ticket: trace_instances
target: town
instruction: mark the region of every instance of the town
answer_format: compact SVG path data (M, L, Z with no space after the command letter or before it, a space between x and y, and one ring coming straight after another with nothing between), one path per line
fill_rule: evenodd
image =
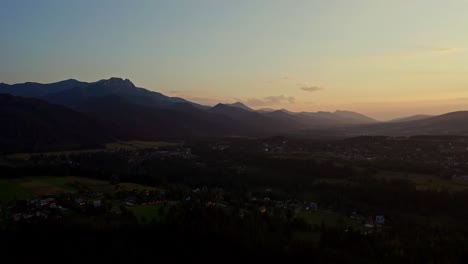
M464 231L468 212L461 209L468 200L468 185L465 181L467 142L464 137L363 137L334 140L314 140L291 137L273 137L269 138L218 138L181 142L122 142L100 149L42 153L24 153L5 155L0 158L1 181L0 226L4 233L38 225L52 233L59 232L57 236L75 230L87 230L84 234L73 234L79 242L82 235L94 236L106 230L136 229L148 234L158 231L161 247L168 247L168 253L178 245L167 242L180 236L189 241L210 234L225 242L234 240L244 243L235 245L236 250L248 252L254 248L271 252L273 247L278 256L303 256L313 252L320 259L319 249L337 250L342 243L359 242L362 247L372 246L386 251L390 260L399 260L402 248L419 258L418 251L409 250L422 232L440 245L462 248L463 243L456 235ZM220 254L229 250L210 239L198 246L217 248ZM423 243L419 246L432 250L435 244ZM399 241L400 247L390 246L389 241ZM360 250L350 250L345 255L352 256ZM14 245L20 240L12 239L9 244ZM444 230L444 236L440 236L440 230Z

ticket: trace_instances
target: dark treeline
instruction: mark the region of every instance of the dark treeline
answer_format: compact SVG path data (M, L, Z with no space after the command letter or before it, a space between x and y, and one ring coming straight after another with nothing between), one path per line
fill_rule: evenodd
M118 227L99 229L60 223L17 225L1 232L0 245L5 254L16 257L17 261L46 260L70 258L74 261L97 260L114 261L170 260L201 260L207 262L226 262L244 259L254 260L287 261L306 259L313 262L373 263L463 263L467 260L466 243L462 232L450 231L425 224L417 224L407 222L392 226L392 230L369 235L364 235L351 229L344 233L341 229L321 226L310 226L273 215L269 216L256 213L248 214L241 218L216 209L203 207L188 207L182 206L170 209L164 222L150 223L143 226L129 221ZM321 239L315 243L294 239L291 231L304 231L318 233ZM29 254L23 254L26 249Z
M468 252L463 246L467 242L460 236L435 227L422 224L415 230L413 225L403 224L392 227L392 232L382 232L366 236L352 230L344 233L339 229L320 226L306 226L275 216L268 216L255 213L241 218L227 214L220 210L197 207L186 208L182 207L172 209L168 214L167 220L162 223L152 223L142 226L135 224L103 229L99 229L55 223L20 226L1 232L2 237L0 245L5 254L14 255L18 261L45 260L60 259L64 256L75 261L94 260L119 261L135 261L161 259L182 260L202 260L206 262L226 262L244 259L255 260L276 260L288 261L304 259L315 262L370 263L426 263L430 262L441 263L464 263ZM320 233L320 240L316 243L292 239L291 230L305 230ZM22 254L26 249L29 254Z

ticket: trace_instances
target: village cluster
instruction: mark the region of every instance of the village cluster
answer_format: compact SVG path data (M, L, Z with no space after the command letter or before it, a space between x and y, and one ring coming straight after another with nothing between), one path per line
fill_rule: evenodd
M102 215L115 216L132 215L132 207L145 208L149 210L167 210L171 207L181 205L186 207L197 206L215 207L221 209L228 215L237 214L241 218L247 213L272 214L290 219L307 215L312 216L322 214L339 214L354 221L354 227L363 227L362 231L366 233L371 232L375 228L380 228L386 225L384 215L364 214L355 211L345 214L341 212L336 212L332 209L320 207L318 203L293 199L283 200L278 200L270 198L274 191L270 189L255 193L250 192L246 193L241 205L238 199L224 199L232 195L221 188L211 188L203 187L176 194L163 190L122 190L119 184L115 184L111 192L98 192L82 186L78 192L69 192L43 196L28 200L18 200L0 206L3 220L19 223L38 223L43 222L56 223L78 215L89 217ZM348 230L344 227L343 231Z

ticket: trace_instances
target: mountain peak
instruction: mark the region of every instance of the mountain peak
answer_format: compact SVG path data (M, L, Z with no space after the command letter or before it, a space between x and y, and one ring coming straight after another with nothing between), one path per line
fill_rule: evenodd
M355 112L351 111L343 110L336 110L334 113L335 115L347 118L358 120L361 122L368 123L374 123L379 121L367 116L360 113Z
M240 102L236 102L231 104L225 104L228 106L235 107L250 111L254 111L253 110L244 104Z
M279 111L289 114L294 114L294 112L292 112L284 108L281 109L277 111Z
M116 77L112 77L112 78L105 80L101 80L100 83L106 86L121 87L135 88L135 85L128 79L124 79Z
M72 78L64 80L61 82L80 82L76 79Z
M261 109L257 109L256 111L261 113L265 113L277 111L275 109L271 108L259 108Z
M228 112L233 113L231 112L238 113L243 113L252 112L254 111L241 107L231 104L227 104L219 103L217 104L210 109L214 111Z
M233 107L233 105L224 103L217 103L217 104L212 107L212 108L217 107Z
M363 115L361 114L353 111L345 110L337 110L333 113L336 114L352 114Z

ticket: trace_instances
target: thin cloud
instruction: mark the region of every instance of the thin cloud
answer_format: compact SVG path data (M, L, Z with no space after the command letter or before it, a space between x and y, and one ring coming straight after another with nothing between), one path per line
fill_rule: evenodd
M288 75L283 75L283 76L276 78L264 81L269 84L275 83L290 82L295 80L295 77Z
M316 86L304 86L300 88L302 90L308 92L314 92L318 91L323 90L323 88Z
M433 52L442 53L454 53L460 51L460 49L458 48L433 48L432 50Z
M295 97L291 96L280 95L278 96L269 96L261 98L250 98L245 100L245 103L250 106L254 107L263 106L270 106L286 104L294 104L296 101Z
M421 46L409 47L387 51L382 53L370 54L354 58L361 62L362 64L363 60L374 59L387 59L404 58L408 58L417 56L434 55L438 54L439 55L446 55L463 52L466 50L464 48L452 47L445 47L429 46Z
M265 101L272 104L276 104L287 103L291 104L295 103L295 98L291 96L288 97L283 95L279 95L281 96L269 96L264 98Z

